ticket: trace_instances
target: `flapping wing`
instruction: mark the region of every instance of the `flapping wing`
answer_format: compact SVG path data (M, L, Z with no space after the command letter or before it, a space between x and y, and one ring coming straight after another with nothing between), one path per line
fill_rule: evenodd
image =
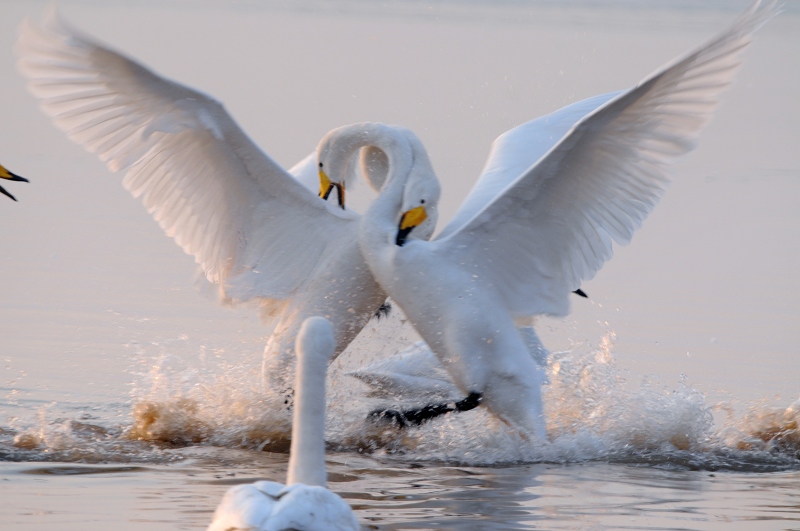
M646 78L640 85L619 95L578 122L554 148L455 233L437 242L437 251L474 271L485 282L493 285L515 315L546 314L565 315L569 308L568 293L595 274L612 253L612 242L625 245L664 192L668 179L664 166L693 147L696 136L709 119L722 90L730 84L740 62L739 55L752 38L752 32L774 13L774 1L763 8L756 4L725 31L691 53Z
M173 238L201 266L209 280L225 287L236 286L226 294L239 300L253 297L286 298L309 276L328 246L353 225L354 215L338 210L315 196L254 145L217 101L201 93L160 77L137 63L98 44L63 24L52 7L41 27L27 20L21 25L17 48L20 72L28 79L29 90L41 100L41 107L69 137L97 155L113 171L124 172L123 185L143 203L169 237Z
M577 122L622 92L616 92L592 97L572 104L549 114L527 122L500 135L492 144L488 159L480 176L455 216L436 238L442 239L456 232L486 206L506 188L553 148Z

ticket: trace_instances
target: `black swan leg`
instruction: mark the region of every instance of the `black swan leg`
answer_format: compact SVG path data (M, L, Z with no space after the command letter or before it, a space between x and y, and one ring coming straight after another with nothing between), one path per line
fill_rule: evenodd
M472 392L467 397L460 401L453 403L445 403L431 404L420 408L404 410L392 410L392 409L372 411L368 416L368 421L375 423L382 424L395 425L400 428L405 428L411 426L418 426L429 420L448 413L456 411L460 412L468 411L477 407L482 402L482 394L477 392Z

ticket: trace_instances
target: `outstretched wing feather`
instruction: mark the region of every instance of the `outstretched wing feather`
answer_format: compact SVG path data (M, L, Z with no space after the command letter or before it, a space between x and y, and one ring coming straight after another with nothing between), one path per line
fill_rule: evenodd
M626 244L661 197L669 181L665 165L693 148L697 135L710 118L722 90L731 83L740 61L740 54L752 38L752 32L774 13L774 1L762 7L757 4L714 39L650 76L633 89L620 94L583 118L542 158L510 184L458 230L436 242L443 256L451 256L490 283L516 315L544 314L565 315L569 308L569 293L595 274L611 256L613 243Z
M355 215L333 208L303 186L254 145L217 101L199 92L163 78L134 61L95 42L65 25L52 10L41 25L24 21L17 44L20 71L28 78L29 89L41 102L41 107L69 137L102 159L112 171L124 172L123 184L134 197L138 197L166 234L197 261L210 281L226 286L238 286L228 294L236 298L262 297L279 299L289 297L311 274L330 244L354 229Z

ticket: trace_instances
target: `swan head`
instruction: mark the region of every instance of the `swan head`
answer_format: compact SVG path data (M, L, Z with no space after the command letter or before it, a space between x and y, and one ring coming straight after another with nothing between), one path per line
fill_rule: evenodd
M322 317L313 316L308 318L303 322L296 339L296 350L299 357L306 359L313 358L318 365L324 369L331 358L335 350L336 344L333 327L329 321Z
M337 191L338 203L341 208L345 210L345 191L346 185L345 181L339 182L335 182L331 181L327 174L326 167L322 161L318 161L319 169L319 176L320 184L319 197L326 201L335 187Z
M403 166L413 159L407 135L412 133L403 128L376 123L359 123L337 128L329 132L318 145L317 153L320 187L319 196L326 201L336 188L340 207L345 208L345 189L360 176L365 179L372 189L378 192L389 177L389 171L407 171Z
M334 189L336 189L339 207L345 209L345 192L350 163L354 149L350 149L344 140L343 128L338 128L331 131L323 138L318 147L317 151L318 171L320 184L319 195L323 200L327 200Z
M398 229L395 241L395 245L402 246L410 239L429 240L433 234L438 220L438 205L441 194L441 189L426 153L422 150L415 150L415 162L404 188L398 223Z

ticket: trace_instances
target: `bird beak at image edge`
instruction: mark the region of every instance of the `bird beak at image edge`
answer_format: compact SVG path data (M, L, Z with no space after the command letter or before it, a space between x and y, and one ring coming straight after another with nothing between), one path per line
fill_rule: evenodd
M27 178L22 177L11 172L1 165L0 166L0 178L5 179L10 181L25 182L29 182ZM0 185L0 192L15 201L17 201L15 197L3 188Z
M423 222L427 217L425 207L420 205L403 213L401 217L395 243L399 246L403 246L408 236L412 230Z
M324 200L327 200L333 188L337 188L338 199L338 203L341 208L345 210L345 188L344 183L335 183L331 182L327 175L323 170L319 170L320 188L319 197Z

